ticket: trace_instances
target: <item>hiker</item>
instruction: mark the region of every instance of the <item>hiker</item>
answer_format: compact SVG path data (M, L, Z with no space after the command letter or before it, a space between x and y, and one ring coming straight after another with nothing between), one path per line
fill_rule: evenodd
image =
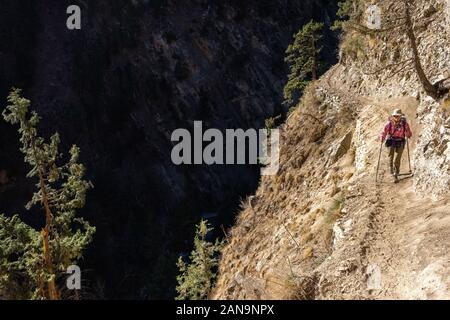
M394 177L394 182L398 184L398 177L400 170L401 158L404 150L406 139L412 138L412 133L409 125L401 109L396 109L392 114L381 135L381 140L382 142L386 141L386 145L389 149L389 158L390 172Z

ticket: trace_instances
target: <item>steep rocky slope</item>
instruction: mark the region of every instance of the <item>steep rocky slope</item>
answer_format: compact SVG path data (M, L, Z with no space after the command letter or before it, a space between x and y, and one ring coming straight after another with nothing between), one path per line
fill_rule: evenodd
M425 299L450 298L450 262L449 249L450 231L449 158L450 129L449 98L436 102L424 93L414 72L395 73L387 67L376 75L368 72L384 55L395 54L406 58L409 54L407 40L399 37L394 51L380 38L368 39L368 48L358 55L346 57L311 87L287 122L280 128L282 132L280 170L276 176L264 178L255 194L247 199L232 231L222 257L217 285L211 297L217 299ZM417 18L426 13L432 17L431 23L419 31L419 49L427 74L435 82L450 76L450 3L446 1L417 1L417 9L413 14ZM380 142L378 136L393 108L402 108L411 123L415 138L410 141L411 159L414 176L404 175L400 183L395 186L387 171L387 155L384 149L378 183L375 179ZM408 158L405 151L401 172L409 173Z
M205 128L245 128L263 126L265 119L283 112L280 102L286 73L283 56L292 35L304 23L313 18L330 24L336 9L335 1L233 1L211 1L203 0L181 1L139 1L109 0L76 1L56 0L34 1L2 0L0 15L0 99L4 99L12 86L21 87L42 118L42 130L46 135L58 130L65 145L78 144L82 151L82 160L95 187L89 194L86 210L82 213L97 229L96 240L85 259L86 288L93 297L132 298L172 298L175 279L175 262L179 254L190 249L194 225L203 213L219 213L219 223L229 223L235 212L240 198L253 191L257 186L259 169L255 167L234 166L174 166L170 158L172 130L180 127L192 129L193 120L203 120ZM27 169L18 150L17 133L0 120L0 210L6 214L23 213L23 206L31 195L32 183L24 178ZM79 32L66 30L66 9L69 4L79 4L82 10L82 28ZM326 51L328 60L334 60L334 41L330 32ZM40 221L39 214L22 214L30 222Z

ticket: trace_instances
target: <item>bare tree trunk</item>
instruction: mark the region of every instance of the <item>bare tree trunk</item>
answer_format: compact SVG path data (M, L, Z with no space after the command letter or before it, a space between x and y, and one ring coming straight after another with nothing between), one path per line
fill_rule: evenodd
M424 89L427 93L429 95L435 99L438 99L440 95L437 88L429 81L424 71L420 58L417 45L417 40L414 31L413 23L412 21L410 7L410 0L404 0L405 10L405 15L406 33L410 42L411 48L413 55L413 60L415 69L421 83Z
M316 48L316 42L314 36L314 34L311 38L312 44L312 53L313 53L312 57L313 61L312 68L312 79L313 81L317 80L318 77L317 72L318 68L317 65Z
M43 238L43 242L44 260L46 270L52 277L48 282L48 296L50 300L59 300L59 296L53 276L54 274L53 266L50 247L49 242L49 238L50 230L52 222L52 215L51 210L49 204L47 193L45 189L45 185L43 176L41 172L39 174L40 187L42 195L42 201L44 206L46 217L46 223L45 228L40 232Z
M42 203L44 207L46 220L45 226L41 233L43 242L44 267L48 273L53 277L48 281L48 289L47 298L51 300L59 300L59 294L55 284L54 275L53 264L51 254L51 250L49 240L53 216L50 208L48 196L45 186L44 174L38 160L35 142L33 140L32 145L35 160L38 171L39 183L39 187L41 192L42 198ZM42 280L41 277L38 281L38 285L42 291Z

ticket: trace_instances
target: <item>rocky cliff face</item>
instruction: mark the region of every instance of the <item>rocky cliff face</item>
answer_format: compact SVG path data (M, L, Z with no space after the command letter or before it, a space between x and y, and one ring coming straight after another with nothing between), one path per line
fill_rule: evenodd
M95 243L86 257L86 273L93 296L153 298L172 298L175 276L174 263L178 254L189 249L194 225L203 212L218 212L220 223L230 223L239 199L256 188L259 170L253 167L209 166L176 167L170 160L171 143L170 136L174 129L182 127L192 129L193 120L203 120L205 128L245 128L262 126L265 118L283 113L280 102L286 72L282 57L292 35L305 22L313 18L329 24L336 9L334 1L109 1L3 1L0 15L0 96L5 98L11 86L22 87L42 118L42 130L46 135L58 130L66 146L75 143L80 146L89 177L95 185L83 215L97 227ZM0 123L0 210L6 213L23 212L23 204L31 196L32 184L24 178L27 168L23 166L14 129ZM82 31L66 30L66 9L69 4L79 4L82 10ZM333 38L329 36L328 59L334 60ZM38 212L25 215L30 222L38 223Z
M450 239L449 118L449 96L437 102L425 94L413 69L399 74L394 68L386 67L379 72L371 74L379 63L391 55L398 57L408 57L410 53L406 37L399 37L393 48L381 38L368 38L364 39L367 47L352 55L342 55L341 63L333 67L311 87L287 122L280 127L282 133L280 170L277 176L264 178L255 194L246 200L223 254L218 282L212 298L220 299L437 299L450 297L448 244ZM419 49L426 73L433 83L450 76L450 52L449 5L448 1L416 1L415 20L425 16L430 22L418 29ZM402 108L411 124L414 136L409 145L414 176L405 175L397 186L389 178L386 150L382 149L381 164L377 183L375 177L380 147L379 134L393 108ZM405 152L401 172L409 172L408 158Z

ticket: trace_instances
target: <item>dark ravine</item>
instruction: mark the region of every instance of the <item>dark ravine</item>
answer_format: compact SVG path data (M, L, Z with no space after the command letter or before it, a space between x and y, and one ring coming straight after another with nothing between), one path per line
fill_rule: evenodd
M180 1L69 1L57 0L35 1L3 0L0 12L0 96L5 105L7 93L12 86L22 87L42 118L41 129L47 135L58 130L65 148L74 142L80 146L89 177L96 187L88 196L87 206L82 214L98 228L95 240L84 260L86 280L90 298L173 298L175 279L175 261L179 253L189 250L195 225L204 212L219 212L219 223L230 225L240 200L257 188L259 171L257 167L229 166L174 166L170 159L172 130L180 127L191 128L194 120L202 120L205 127L224 128L260 128L266 118L286 112L281 106L282 94L286 71L282 56L293 34L304 23L313 18L330 24L336 9L335 1ZM27 170L18 149L17 134L1 120L0 130L0 211L10 214L20 212L31 223L38 223L38 213L25 213L23 206L31 195L33 183L24 178ZM83 10L82 31L70 31L65 28L67 6L77 2ZM332 64L336 55L333 46L325 47L326 59ZM332 34L326 43L337 43Z

